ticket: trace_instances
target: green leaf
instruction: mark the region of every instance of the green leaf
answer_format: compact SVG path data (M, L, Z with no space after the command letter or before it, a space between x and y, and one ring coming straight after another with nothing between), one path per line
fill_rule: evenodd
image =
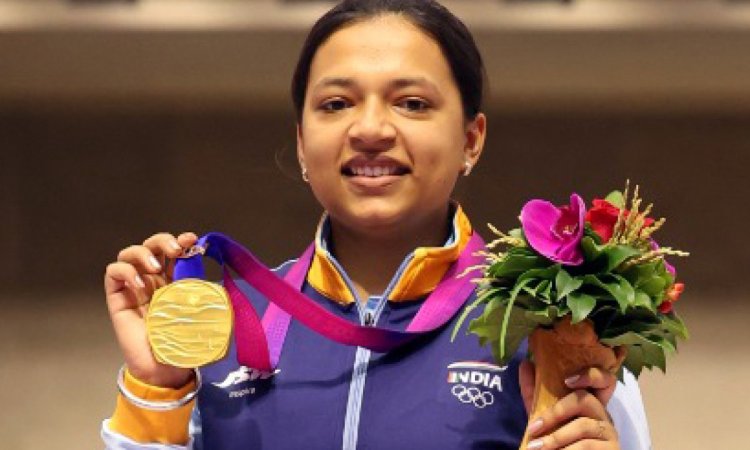
M550 280L554 280L556 275L560 269L559 263L546 268L540 268L527 270L516 279L516 283L529 279L530 279L529 283L522 290L532 296L537 297L540 289L547 290ZM547 303L550 303L550 299L549 295L545 295L541 299Z
M659 329L660 323L654 323L636 320L629 321L626 319L623 324L608 327L600 336L600 340L616 338L628 333L631 332L644 336L655 333L653 332Z
M577 323L585 319L593 309L596 304L596 299L592 296L578 292L571 292L567 297L567 304L572 313L572 323Z
M537 298L549 304L551 300L551 296L552 282L549 280L542 280L542 281L537 288Z
M476 335L480 340L480 344L484 346L487 341L496 341L499 337L500 324L504 313L505 308L503 299L498 298L494 298L486 305L484 311L476 318L469 323L468 332Z
M664 290L670 283L671 277L666 271L662 269L663 265L663 261L656 261L648 263L636 265L629 268L621 274L634 286L643 291L648 295L653 298L655 302L663 296Z
M687 329L683 321L675 314L670 315L662 315L661 322L663 329L666 333L672 334L682 339L689 339L689 334Z
M585 261L589 264L594 266L597 272L602 273L609 273L628 259L632 257L640 254L640 251L633 247L626 245L597 244L595 238L587 235L581 239L581 248L584 254Z
M616 190L609 193L605 198L606 201L617 207L621 209L625 207L625 200L622 192Z
M497 352L492 351L500 365L506 365L516 352L523 340L529 336L538 325L537 323L525 317L526 311L520 308L514 307L510 309L509 322L506 335L503 339L499 340L495 346Z
M610 272L628 259L632 257L640 254L639 250L633 247L625 245L607 245L602 249L601 253L606 259L607 263L602 272Z
M512 248L502 260L492 265L488 271L491 276L497 278L515 278L527 271L532 269L545 267L547 265L544 259L532 253L525 249L517 248Z
M551 326L557 317L556 312L556 307L553 311L554 306L549 308L545 308L541 310L529 310L525 311L525 318L539 325L544 326Z
M527 278L535 278L543 280L554 280L561 268L561 264L555 264L549 267L541 268L536 268L528 270L519 276L517 281L522 281Z
M653 312L656 308L649 295L638 289L635 290L634 305L635 307L639 307L646 308Z
M558 301L564 298L577 289L583 284L583 279L577 278L572 278L564 269L560 269L557 274L555 279L555 283L557 294L557 299Z
M469 331L479 337L480 345L490 345L493 355L500 365L504 365L510 360L517 350L520 344L533 330L538 324L525 316L526 310L516 307L510 307L505 303L505 299L501 300L496 298L487 304L482 314L470 322ZM500 334L502 329L501 324L508 315L508 325L505 337L501 339Z
M620 307L621 312L625 313L629 306L633 304L635 300L635 293L633 288L630 284L624 277L614 274L596 276L590 274L584 276L584 284L598 288L603 290L614 298Z
M516 285L510 293L509 299L507 303L507 308L504 314L500 335L500 359L504 361L508 355L506 352L507 348L506 343L506 338L509 325L510 315L513 308L513 305L517 296L520 291L531 279L526 279L516 284Z
M588 262L592 262L598 259L602 251L601 246L596 243L594 239L590 236L584 236L581 240L581 248L584 254L584 259Z
M525 286L516 298L515 305L523 309L532 310L536 310L541 309L547 306L544 301L534 296L529 295L524 292L528 286Z
M499 288L493 288L495 289L490 289L482 293L470 304L465 307L460 315L457 320L451 335L451 342L453 342L460 328L468 315L477 307L481 304L489 301L494 296L498 296L503 289Z
M658 276L654 276L650 278L643 280L635 285L639 289L643 291L649 296L655 298L660 298L664 295L664 290L666 287L666 281L662 277Z
M651 368L658 367L664 372L666 369L666 351L672 352L674 349L668 341L657 336L653 339L649 339L638 333L632 332L628 332L616 337L601 339L601 342L612 347L623 345L628 346L628 353L623 364L637 377L640 373L643 367Z
M633 284L637 284L639 280L644 279L649 279L654 276L658 275L657 268L658 265L656 261L648 263L633 265L623 272L622 271L622 275L629 279Z

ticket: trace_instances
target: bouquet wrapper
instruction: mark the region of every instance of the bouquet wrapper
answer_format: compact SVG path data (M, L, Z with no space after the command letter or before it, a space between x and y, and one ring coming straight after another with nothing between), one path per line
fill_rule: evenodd
M535 369L535 382L532 405L529 415L529 424L538 418L543 412L573 391L563 383L566 378L580 373L590 367L599 367L613 374L618 371L625 356L624 352L618 356L613 349L600 343L591 322L587 320L574 324L567 317L556 322L553 329L537 328L529 337L529 348L533 356ZM526 449L529 441L528 431L524 436L520 449Z

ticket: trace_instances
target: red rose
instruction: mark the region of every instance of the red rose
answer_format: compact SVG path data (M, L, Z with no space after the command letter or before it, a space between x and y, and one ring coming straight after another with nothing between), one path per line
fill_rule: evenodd
M612 236L614 227L617 221L620 209L606 200L600 199L594 199L592 208L587 211L585 219L590 225L593 230L601 237L604 243L608 242ZM655 221L651 218L646 218L644 222L644 226L650 226ZM628 217L630 211L624 210L624 218Z

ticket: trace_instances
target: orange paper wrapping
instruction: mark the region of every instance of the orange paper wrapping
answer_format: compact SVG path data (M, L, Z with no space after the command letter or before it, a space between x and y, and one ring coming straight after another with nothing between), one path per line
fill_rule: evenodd
M529 347L534 359L535 369L535 385L531 411L529 417L529 423L536 419L548 408L552 406L560 399L572 392L564 383L565 379L590 367L600 367L614 374L618 371L624 357L624 353L618 358L613 349L600 343L591 322L587 320L572 325L569 316L555 323L552 330L537 328L529 337ZM525 450L530 437L525 433L520 449Z

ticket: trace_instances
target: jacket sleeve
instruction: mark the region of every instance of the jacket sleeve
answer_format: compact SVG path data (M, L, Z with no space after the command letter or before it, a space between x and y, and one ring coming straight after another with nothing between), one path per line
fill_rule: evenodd
M636 379L629 371L625 370L622 383L618 381L616 389L607 406L608 411L612 418L620 440L621 450L651 450L650 434L640 390Z
M142 409L128 402L122 395L118 395L117 402L113 416L102 423L101 435L107 449L115 450L180 449L189 449L200 450L200 419L194 406L195 400L177 409L161 412ZM135 395L146 400L165 401L179 399L195 388L194 381L179 389L163 388L149 385L136 379L126 371L124 382L126 388Z

